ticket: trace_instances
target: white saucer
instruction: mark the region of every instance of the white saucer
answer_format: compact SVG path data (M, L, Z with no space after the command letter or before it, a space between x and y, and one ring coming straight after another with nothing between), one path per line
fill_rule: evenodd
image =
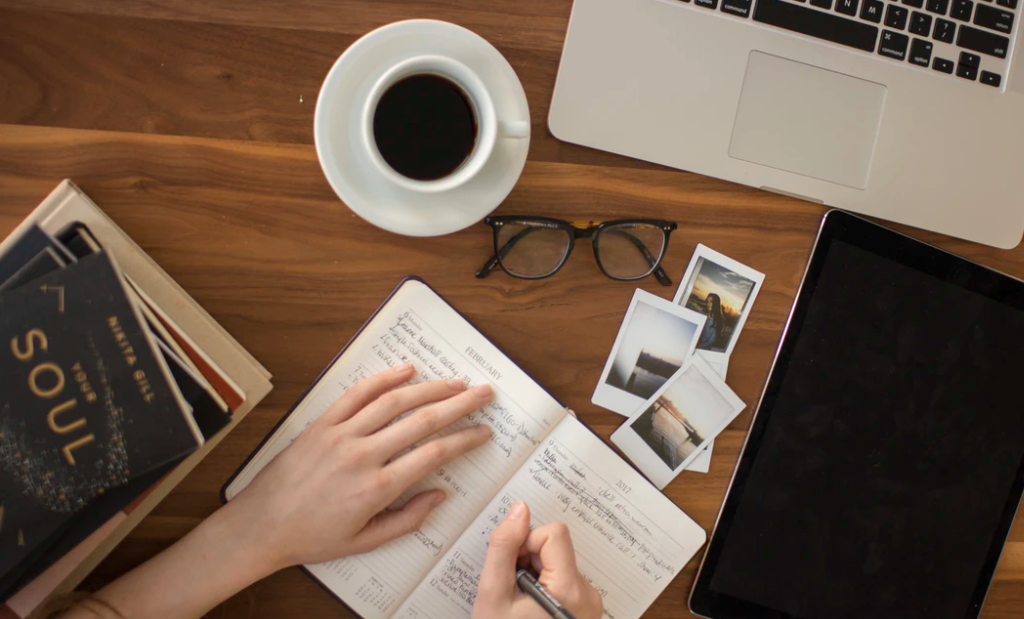
M512 190L524 167L530 139L499 139L490 159L478 174L464 184L449 191L434 193L415 192L390 182L366 156L360 137L362 105L375 81L388 69L404 59L421 54L445 55L465 64L478 75L490 92L499 118L510 121L531 121L524 89L513 69L499 51L479 35L457 25L433 20L410 20L390 24L369 33L350 46L338 59L326 77L318 98L314 127L316 149L325 175L337 195L356 213L374 225L399 234L414 236L437 236L461 230L479 221L498 206Z

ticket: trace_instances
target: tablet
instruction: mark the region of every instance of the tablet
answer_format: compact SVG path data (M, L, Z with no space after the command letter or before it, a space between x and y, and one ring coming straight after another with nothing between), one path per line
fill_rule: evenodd
M766 386L690 598L692 612L716 619L971 619L979 613L1024 488L1024 283L851 215L833 210L825 217Z

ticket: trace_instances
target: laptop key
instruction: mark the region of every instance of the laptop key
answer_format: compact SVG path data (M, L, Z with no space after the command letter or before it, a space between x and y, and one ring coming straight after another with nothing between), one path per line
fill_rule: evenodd
M1018 0L996 0L996 3L1001 6L1012 9L1016 9L1018 4Z
M927 14L916 11L912 13L910 21L910 32L925 37L929 36L933 18Z
M694 0L695 5L714 10L718 8L718 0Z
M971 0L953 0L950 15L952 18L964 21L970 21L971 16L973 9L975 3Z
M973 81L977 79L978 68L969 66L968 65L958 64L956 71L956 76Z
M945 15L948 9L949 0L927 0L926 8L928 12Z
M836 15L788 3L782 0L758 0L754 8L753 19L758 22L873 53L878 36L878 28L865 23Z
M907 47L910 39L907 35L886 30L883 30L879 47L878 54L903 61L906 57Z
M974 68L979 68L981 60L980 56L966 52L960 52L958 64L968 66Z
M1014 17L1013 13L985 5L979 5L975 17L974 24L993 29L1003 33L1010 33L1011 31Z
M810 0L810 4L816 7L828 10L832 8L832 0Z
M933 60L932 67L934 70L949 74L952 74L954 70L954 61L949 60L937 57Z
M1001 76L995 73L987 71L981 71L980 82L984 84L996 87L999 87L1001 82Z
M938 18L935 21L935 25L933 33L933 39L946 43L952 44L954 40L954 36L956 27L955 23L944 19Z
M891 3L887 8L885 18L885 25L891 28L902 30L906 28L908 16L908 9Z
M860 13L861 20L862 19L876 23L880 23L882 19L884 4L879 0L865 0Z
M926 67L930 66L933 47L933 43L927 40L915 38L911 43L909 57L909 61L920 66Z
M851 16L856 16L858 7L858 0L838 0L836 5L835 10L840 13Z
M727 13L745 18L749 17L751 9L752 0L722 0L721 12Z
M961 25L957 40L957 46L1000 58L1006 58L1010 39L988 31L981 30L967 25Z
M902 0L902 4L910 6L916 8L923 8L925 0Z

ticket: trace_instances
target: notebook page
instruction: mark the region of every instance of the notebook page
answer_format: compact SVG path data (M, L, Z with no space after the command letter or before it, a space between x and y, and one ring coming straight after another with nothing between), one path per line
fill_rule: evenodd
M531 456L529 460L508 482L394 615L398 619L448 619L469 618L490 536L515 501L524 500L530 507L532 528L557 520L568 524L577 555L578 568L602 595L608 619L637 619L693 557L706 540L706 532L576 419L567 415Z
M495 387L495 398L488 406L452 426L446 433L483 422L495 429L491 441L417 483L395 502L400 505L419 492L438 487L448 492L448 500L434 511L419 531L394 541L370 553L307 567L311 573L358 613L368 619L387 618L526 459L544 437L566 413L564 408L492 345L427 286L413 279L407 282L368 325L262 449L231 484L226 493L229 499L242 490L261 468L289 444L350 386L370 375L406 361L413 362L418 373L412 382L460 377L472 385L489 382Z

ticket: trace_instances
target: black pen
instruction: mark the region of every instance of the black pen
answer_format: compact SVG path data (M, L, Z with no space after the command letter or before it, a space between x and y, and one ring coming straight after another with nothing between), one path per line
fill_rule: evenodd
M527 594L533 599L554 619L575 619L575 617L558 602L543 585L539 583L532 573L524 569L518 569L516 577L517 583L520 589Z

